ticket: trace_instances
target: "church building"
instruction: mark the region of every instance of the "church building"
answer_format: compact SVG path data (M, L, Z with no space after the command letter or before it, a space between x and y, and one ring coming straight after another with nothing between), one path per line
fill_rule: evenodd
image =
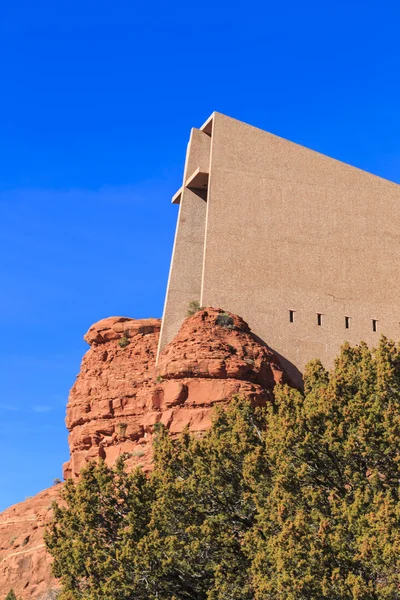
M180 206L165 304L160 342L160 350L175 336L192 301L237 313L247 321L254 333L280 356L282 364L297 382L309 359L320 358L326 367L330 367L344 340L354 344L363 340L372 346L377 344L381 333L398 341L400 330L400 186L219 113L213 113L200 129L192 129L188 146L182 186L171 201Z

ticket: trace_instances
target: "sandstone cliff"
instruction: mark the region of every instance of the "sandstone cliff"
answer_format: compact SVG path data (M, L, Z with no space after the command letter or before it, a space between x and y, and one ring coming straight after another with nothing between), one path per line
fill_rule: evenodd
M43 600L51 597L51 592L57 585L51 575L51 558L46 552L43 540L44 528L51 518L52 514L51 506L54 499L58 497L62 484L57 485L5 510L0 516L0 598L3 600L10 589L14 589L18 597L26 599L35 598Z
M91 347L82 360L81 369L76 381L71 390L67 407L66 423L69 432L70 461L64 465L64 478L75 477L87 461L103 458L108 464L112 464L121 453L133 453L132 462L146 462L150 451L149 438L145 430L146 404L153 388L155 363L161 321L156 319L136 320L119 317L112 317L98 322L90 328L84 338Z
M157 319L136 320L123 317L113 317L100 321L91 327L85 336L90 348L83 358L80 372L69 396L66 421L69 432L70 459L64 466L64 477L76 477L87 462L101 458L111 465L121 453L130 453L129 466L140 464L147 469L151 468L152 452L151 442L154 423L162 422L175 437L187 426L199 435L210 426L213 405L227 403L234 394L244 394L258 404L270 401L275 383L284 381L285 375L274 354L254 337L246 323L240 317L208 307L185 320L177 336L162 352L156 369L155 361L161 321ZM58 494L61 486L56 486L6 510L0 516L0 598L12 588L24 599L38 599L55 586L50 569L50 558L45 552L42 536L44 526L51 517L51 502Z

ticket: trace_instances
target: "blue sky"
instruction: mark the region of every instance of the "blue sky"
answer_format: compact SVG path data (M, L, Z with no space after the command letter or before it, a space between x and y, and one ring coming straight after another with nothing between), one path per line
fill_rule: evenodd
M200 125L214 109L400 183L400 47L398 41L399 5L396 1L276 2L160 2L65 0L13 1L0 6L0 326L0 510L51 485L53 478L61 476L61 463L68 459L67 434L64 424L65 404L86 346L81 337L95 320L115 314L136 317L161 316L177 210L168 202L181 183L182 168L190 127Z

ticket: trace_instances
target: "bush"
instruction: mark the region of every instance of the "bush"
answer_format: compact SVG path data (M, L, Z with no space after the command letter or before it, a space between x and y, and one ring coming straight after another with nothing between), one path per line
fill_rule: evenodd
M232 317L227 313L222 313L218 315L216 319L215 324L226 328L234 328L234 321Z
M62 491L63 504L54 508L54 521L45 536L46 546L54 558L53 571L62 584L62 598L70 600L173 600L400 600L399 548L400 544L400 465L398 443L400 436L400 347L383 338L377 350L372 351L364 344L354 348L345 345L330 373L316 360L306 368L304 394L287 386L277 386L274 403L264 408L253 408L248 400L236 397L226 409L215 409L212 427L200 438L186 431L175 441L159 423L154 434L154 469L147 478L141 470L126 475L122 459L112 470L103 463L86 467L77 483L68 479Z
M127 424L125 423L118 423L117 427L118 427L119 436L121 437L125 437L126 435L127 428Z
M125 333L121 338L118 343L119 347L124 348L126 348L130 343L128 335Z
M145 455L145 451L142 449L138 449L134 451L133 450L132 455L135 457L141 457Z
M187 313L187 317L191 316L197 313L198 311L202 309L199 302L195 300L193 300L189 302Z

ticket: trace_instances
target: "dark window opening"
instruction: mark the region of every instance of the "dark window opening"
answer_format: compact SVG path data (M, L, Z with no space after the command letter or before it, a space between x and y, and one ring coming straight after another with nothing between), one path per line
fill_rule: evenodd
M294 315L295 311L293 310L289 310L289 319L290 323L293 323L294 321Z
M377 320L373 319L372 322L372 329L375 333L377 330Z
M345 316L345 328L348 329L350 328L350 318L349 316Z
M318 326L322 326L322 316L324 316L320 313L317 313L317 322Z

